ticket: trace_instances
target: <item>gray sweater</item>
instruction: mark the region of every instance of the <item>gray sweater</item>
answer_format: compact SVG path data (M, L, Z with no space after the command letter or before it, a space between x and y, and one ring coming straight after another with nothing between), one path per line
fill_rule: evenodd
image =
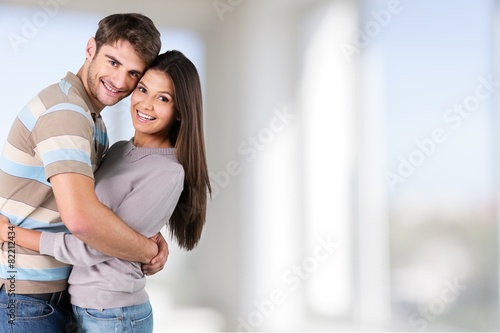
M135 147L131 140L116 143L110 148L96 174L96 191L98 198L132 228L147 237L155 236L168 221L177 203L183 189L184 171L175 154L175 148L145 148ZM53 256L60 261L74 265L69 280L69 289L72 304L85 308L102 309L142 304L149 299L145 289L145 277L142 272L140 263L127 261L107 256L86 245L71 234L43 232L40 241L40 253Z

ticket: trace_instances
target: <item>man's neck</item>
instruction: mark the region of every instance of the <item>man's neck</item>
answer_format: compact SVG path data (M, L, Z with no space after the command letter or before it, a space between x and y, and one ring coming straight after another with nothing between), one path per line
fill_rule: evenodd
M86 93L91 103L94 112L98 114L100 114L104 107L101 103L99 103L95 97L93 97L89 89L88 84L87 77L86 73L89 72L84 64L79 70L76 75L81 80L84 87Z

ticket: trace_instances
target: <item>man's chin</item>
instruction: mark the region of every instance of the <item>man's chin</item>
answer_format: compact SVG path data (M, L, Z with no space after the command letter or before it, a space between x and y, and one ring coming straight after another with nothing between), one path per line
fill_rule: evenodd
M101 104L104 106L112 106L116 104L124 98L121 96L119 97L109 97L101 99L100 100Z

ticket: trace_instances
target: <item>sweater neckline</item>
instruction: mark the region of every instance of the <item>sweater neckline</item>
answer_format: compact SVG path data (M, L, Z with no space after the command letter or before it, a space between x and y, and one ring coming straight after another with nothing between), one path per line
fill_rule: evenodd
M136 160L149 155L176 155L176 148L158 148L142 147L138 147L133 144L133 138L127 142L124 153L124 157L127 155Z

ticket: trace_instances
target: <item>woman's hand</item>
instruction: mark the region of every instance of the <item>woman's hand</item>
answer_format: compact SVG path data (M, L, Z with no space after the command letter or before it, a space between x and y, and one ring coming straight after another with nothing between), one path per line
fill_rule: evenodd
M15 236L14 229L14 225L11 225L8 218L2 215L0 215L0 241L1 243L10 241L14 241Z
M142 265L142 270L145 275L151 275L155 274L163 269L168 258L169 253L168 244L160 232L155 235L149 238L156 242L158 246L159 251L156 257L152 259L151 263Z

